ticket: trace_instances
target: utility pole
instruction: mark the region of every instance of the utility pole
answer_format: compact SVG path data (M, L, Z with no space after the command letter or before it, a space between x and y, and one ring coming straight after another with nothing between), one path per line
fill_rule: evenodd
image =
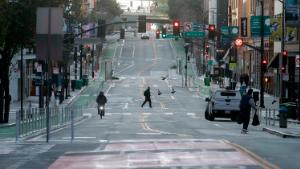
M261 0L261 33L260 31L261 35L261 44L260 51L261 55L260 60L260 66L261 64L260 69L260 107L263 108L265 107L264 102L264 80L263 82L264 76L264 72L265 74L264 70L262 62L263 62L264 56L264 2L265 1Z
M283 77L282 79L283 73L282 75L283 57L283 53L285 49L285 0L280 1L282 4L282 13L281 17L282 15L281 21L282 19L282 29L281 46L281 52L279 60L279 65L278 69L279 73L279 103L282 103L282 99L283 87L282 83Z
M187 87L187 68L188 54L189 45L187 42L184 47L185 49L186 56L185 63L185 87Z
M23 83L24 79L23 64L23 44L21 47L21 70L20 74L21 82L21 116L18 116L22 118L20 119L23 119L23 114L24 116L23 109ZM20 120L19 118L18 120Z

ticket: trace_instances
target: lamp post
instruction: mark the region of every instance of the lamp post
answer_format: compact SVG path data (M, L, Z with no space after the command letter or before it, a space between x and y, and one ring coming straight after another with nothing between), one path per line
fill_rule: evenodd
M283 58L283 53L285 49L285 0L277 0L282 3L282 13L281 17L282 15L281 22L282 27L281 44L281 53L279 59L278 71L280 72L278 72L279 78L279 103L282 103L282 92L283 88L282 81L282 71L281 69L283 65L282 66Z
M188 54L188 50L190 45L191 44L187 43L184 45L186 57L185 64L185 87L187 87L187 68Z
M260 31L261 36L261 40L260 53L261 54L260 61L261 66L260 69L260 107L264 108L265 107L264 102L264 83L263 81L264 77L264 73L266 72L264 72L262 63L264 58L264 2L265 1L261 0L261 23L260 28L261 26L261 33Z

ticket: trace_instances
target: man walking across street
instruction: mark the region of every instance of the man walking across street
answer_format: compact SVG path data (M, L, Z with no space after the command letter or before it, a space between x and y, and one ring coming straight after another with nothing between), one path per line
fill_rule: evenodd
M148 100L149 103L149 107L152 108L151 100L150 87L148 87L144 92L145 100L141 106L142 108Z
M246 134L248 131L248 127L250 119L251 107L252 107L256 112L257 108L254 101L253 96L252 98L253 89L249 89L247 93L248 94L243 95L240 104L240 117L242 121L243 125L243 128L241 132L242 134Z

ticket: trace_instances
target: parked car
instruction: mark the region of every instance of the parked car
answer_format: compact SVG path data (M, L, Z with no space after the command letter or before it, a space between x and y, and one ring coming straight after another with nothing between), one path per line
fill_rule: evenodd
M239 91L232 90L218 89L218 90L211 92L211 94L210 98L205 98L208 103L205 112L205 118L212 121L217 117L225 118L229 118L233 121L235 121L238 114L240 110L239 106L241 98Z
M141 39L148 39L149 41L150 37L148 34L145 33L141 35Z

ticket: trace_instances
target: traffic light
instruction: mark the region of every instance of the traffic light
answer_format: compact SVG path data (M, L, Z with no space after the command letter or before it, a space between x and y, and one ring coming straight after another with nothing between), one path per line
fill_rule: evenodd
M288 53L285 49L282 53L283 58L284 57L287 57L288 55Z
M208 26L208 33L209 31L208 38L212 40L215 38L215 25L211 24Z
M138 18L138 32L141 33L145 33L146 31L146 15L139 15Z
M261 68L263 72L266 72L267 68L267 65L268 63L266 59L263 59L261 64Z
M166 38L166 28L162 28L162 38Z
M281 69L282 73L286 73L286 69L285 66L282 66Z
M283 50L282 53L282 65L286 65L287 64L288 54L287 50Z
M97 36L97 37L101 38L105 38L106 32L106 24L105 26L106 22L105 20L98 20Z
M160 37L160 30L158 30L160 29L156 30L156 39L159 39Z
M241 38L237 38L235 41L235 45L236 47L240 47L243 46L243 40Z
M173 23L173 35L176 36L180 36L180 21L178 20L174 20Z

